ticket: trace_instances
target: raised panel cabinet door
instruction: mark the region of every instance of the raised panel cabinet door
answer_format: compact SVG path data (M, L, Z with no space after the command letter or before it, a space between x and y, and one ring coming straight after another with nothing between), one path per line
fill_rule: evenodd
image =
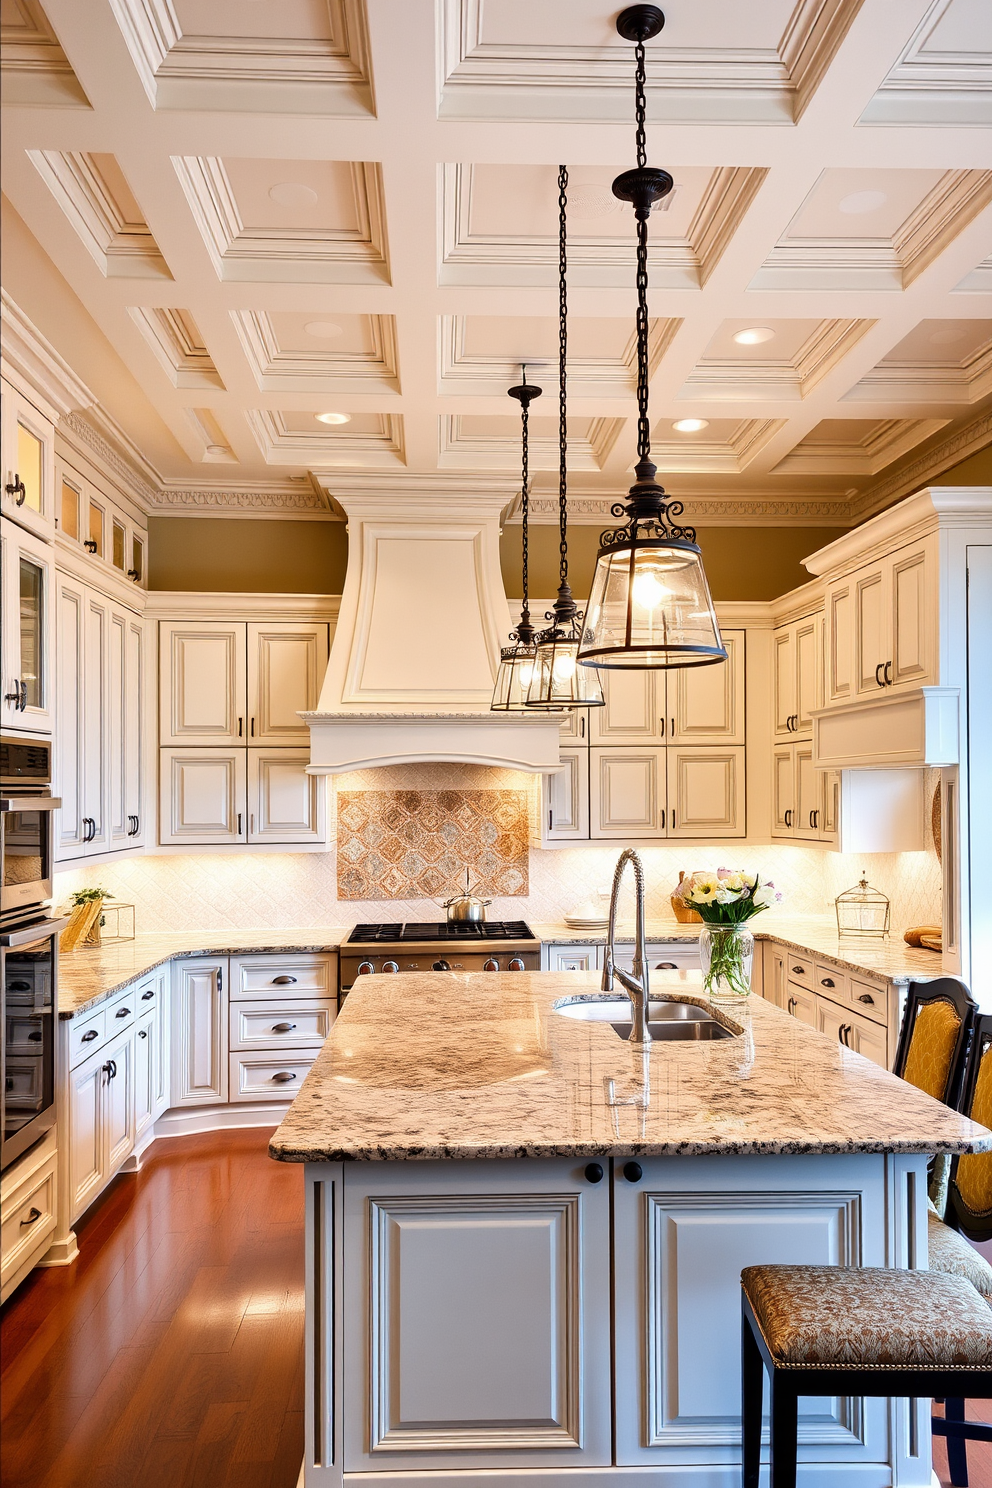
M226 958L214 960L198 958L174 963L176 982L174 1001L172 1104L184 1106L225 1103L228 1095L227 1046L227 980L228 964Z
M273 749L248 749L248 840L258 842L291 843L324 841L326 834L326 778L306 774L309 757L309 750Z
M814 1028L818 1027L818 999L813 991L787 980L785 992L785 1011L807 1025Z
M845 1047L847 1031L850 1026L850 1015L843 1009L825 999L816 996L816 1029Z
M696 1481L686 1462L708 1463L698 1481L729 1484L739 1479L740 1406L739 1325L741 1269L752 1264L877 1265L884 1263L884 1161L799 1160L788 1158L640 1158L641 1177L633 1184L624 1177L622 1160L613 1162L616 1465L667 1468L674 1482ZM800 1453L813 1482L833 1483L856 1463L885 1461L887 1401L867 1402L865 1414L848 1400L805 1398L799 1404ZM813 1466L833 1462L840 1474Z
M309 744L309 729L298 713L316 709L328 657L328 627L326 623L248 622L248 741L288 746Z
M54 654L51 633L51 607L54 590L53 548L4 518L0 523L3 553L0 563L0 598L2 602L2 625L0 631L3 660L3 685L0 694L0 721L17 729L50 733L53 725L53 672Z
M785 953L777 948L773 942L764 942L763 995L777 1007L784 1008L785 1002L786 972L785 967Z
M58 727L54 735L54 789L63 804L55 813L55 856L57 860L72 859L81 854L88 827L84 822L84 623L85 587L61 572L56 575L56 634Z
M160 628L160 744L218 745L248 742L247 679L247 628L245 622L162 622Z
M603 707L589 710L592 743L615 744L629 743L638 744L661 742L666 734L666 688L664 672L605 669L600 673L605 702Z
M113 606L108 615L108 730L109 746L107 758L108 790L108 846L115 848L126 847L130 825L128 819L125 785L125 762L127 717L126 694L127 613Z
M725 748L694 748L674 746L667 750L668 794L668 836L673 837L742 837L746 835L744 748L740 746Z
M89 831L83 847L84 855L105 852L110 845L109 776L107 763L110 747L110 695L109 656L110 603L94 590L86 590L84 606L83 729L83 815L89 822Z
M855 640L856 686L859 694L878 692L884 685L884 667L890 656L890 629L887 596L887 572L880 566L855 576Z
M814 769L812 744L798 744L794 748L796 793L795 837L819 842L820 838L820 824L823 814L823 773Z
M773 641L773 714L775 735L780 736L792 733L791 721L796 711L795 627L789 625L775 630Z
M891 560L892 640L889 675L891 685L916 687L935 680L934 669L935 642L938 619L935 584L931 577L932 562L930 548L925 544L897 554Z
M841 775L840 771L827 771L822 774L822 816L820 820L820 840L837 845L839 838Z
M134 1147L135 1104L133 1032L124 1039L110 1045L105 1062L111 1065L104 1091L106 1114L107 1169L109 1175L116 1171Z
M796 805L795 754L793 746L785 745L772 750L772 833L777 836L791 836L795 834L796 820Z
M247 749L160 750L160 840L163 845L236 843L247 841Z
M723 630L721 634L728 654L726 661L710 665L673 670L668 676L669 743L702 743L743 744L745 740L745 631Z
M604 839L665 837L667 810L666 802L665 748L649 746L643 750L594 748L590 750L590 837Z
M71 1219L75 1219L102 1189L108 1173L106 1151L104 1087L108 1078L105 1056L101 1053L88 1060L71 1073L69 1091L69 1117L68 1152Z
M124 795L128 845L132 847L142 846L144 842L145 812L144 804L145 788L145 690L147 683L145 672L145 633L143 620L128 613L125 636L124 729Z
M795 628L796 688L796 714L793 732L808 735L812 732L812 711L820 706L821 680L821 663L819 641L821 617L817 615L798 622Z
M845 583L831 588L828 599L827 634L827 652L825 663L827 702L841 702L850 700L854 695L854 601L850 583Z
M138 1140L155 1118L155 1066L157 1058L158 1020L156 1013L150 1013L139 1020L133 1034L134 1131L134 1140Z
M548 970L555 972L575 971L584 972L596 970L600 964L600 948L594 945L582 946L559 946L551 945L548 951Z
M849 1014L848 1021L850 1030L847 1041L849 1046L884 1069L889 1069L887 1031L885 1026L857 1014Z
M355 1164L344 1176L344 1348L352 1362L347 1387L353 1393L344 1416L344 1471L349 1472L540 1468L604 1466L610 1463L609 1182L589 1183L582 1162L420 1163L417 1174L396 1171L411 1164L378 1164L374 1174Z
M544 776L543 811L543 835L549 840L587 840L589 836L589 750L583 747L575 748L561 747L560 754L561 770L551 775Z
M2 434L3 454L3 477L0 481L0 512L26 530L41 538L50 538L54 528L54 428L52 422L5 380L3 386Z

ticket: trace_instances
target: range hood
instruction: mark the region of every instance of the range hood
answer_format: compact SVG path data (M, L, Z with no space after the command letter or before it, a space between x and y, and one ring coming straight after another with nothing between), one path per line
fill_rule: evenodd
M506 488L440 490L438 479L408 477L401 489L333 492L348 516L349 559L337 626L317 709L304 715L312 740L309 773L331 775L374 766L443 761L480 764L536 773L559 770L559 717L554 714L493 714L490 709L499 653L511 624L499 563L500 520L507 501Z

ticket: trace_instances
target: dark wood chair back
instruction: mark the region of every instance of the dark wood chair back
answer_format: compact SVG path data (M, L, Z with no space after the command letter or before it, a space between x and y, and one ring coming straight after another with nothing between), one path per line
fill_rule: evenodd
M971 1240L982 1241L992 1239L992 1151L962 1155L953 1159L945 1220ZM960 1110L983 1125L992 1128L992 1013L976 1015L964 1076Z
M956 1110L960 1096L963 1072L977 1006L966 985L955 977L940 977L928 982L912 982L908 988L893 1072Z

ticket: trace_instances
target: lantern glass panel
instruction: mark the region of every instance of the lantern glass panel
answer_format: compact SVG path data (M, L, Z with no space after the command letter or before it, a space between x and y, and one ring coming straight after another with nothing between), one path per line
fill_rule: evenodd
M612 668L680 667L711 664L726 657L698 547L689 543L640 540L599 552L578 657L584 664Z

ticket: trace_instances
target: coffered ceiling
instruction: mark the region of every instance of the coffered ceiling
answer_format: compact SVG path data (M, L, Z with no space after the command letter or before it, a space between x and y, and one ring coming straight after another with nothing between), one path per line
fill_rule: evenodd
M3 0L4 189L12 208L4 286L99 399L75 427L122 450L141 474L145 502L162 510L334 513L333 496L360 486L446 490L454 503L467 482L500 483L512 498L519 462L519 416L505 394L524 362L545 393L531 412L536 511L550 521L556 510L557 164L570 166L569 459L577 520L600 521L630 480L635 438L633 214L611 192L612 177L633 164L632 53L599 0L86 0ZM654 451L663 477L698 521L854 522L992 441L992 9L986 0L668 0L664 32L648 46L648 158L676 180L650 219L651 405Z

